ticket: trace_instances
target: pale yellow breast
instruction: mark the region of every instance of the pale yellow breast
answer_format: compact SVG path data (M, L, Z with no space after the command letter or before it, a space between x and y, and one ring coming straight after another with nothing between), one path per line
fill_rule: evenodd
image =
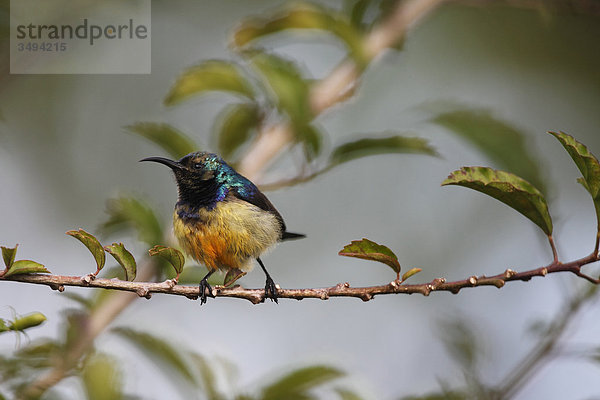
M255 206L237 199L217 203L216 207L210 211L203 209L199 210L200 220L181 220L175 212L174 217L174 232L184 250L197 261L204 264L209 268L227 270L231 268L238 268L245 272L250 271L254 265L253 261L277 242L281 235L281 229L279 223L273 214L266 212Z

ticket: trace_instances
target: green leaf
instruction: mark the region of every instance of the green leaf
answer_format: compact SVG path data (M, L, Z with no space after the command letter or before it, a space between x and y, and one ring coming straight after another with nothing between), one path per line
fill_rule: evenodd
M4 275L4 277L9 277L9 276L25 274L40 273L51 273L45 267L45 266L41 264L34 261L28 260L20 260L14 262L11 267Z
M117 400L125 398L122 393L123 381L122 373L118 368L119 362L112 357L105 354L96 354L86 360L81 376L87 396L86 398L90 400Z
M18 245L17 243L14 248L9 248L2 246L1 247L2 255L6 268L9 269L12 265L14 262L15 257Z
M439 156L434 148L430 146L426 139L415 137L407 137L395 135L383 138L366 138L346 143L335 148L331 154L330 159L330 163L336 165L352 160L363 157L380 154L399 153L410 153L425 154L433 156Z
M472 398L472 393L467 394L467 393L456 391L444 390L439 393L430 393L420 396L409 396L403 397L399 400L466 400Z
M75 238L85 245L92 254L95 260L97 265L97 269L96 274L104 267L105 263L105 252L102 246L96 237L87 232L80 228L78 231L72 230L66 232L66 234Z
M523 179L513 174L507 172L494 170L486 167L464 167L460 170L454 171L441 185L455 185L467 187L484 193L508 205L525 216L541 228L548 236L552 235L553 228L546 201L542 193L531 184Z
M311 161L318 157L322 151L322 147L323 135L319 130L312 125L307 125L305 126L296 128L297 137L301 142L303 146L306 159Z
M94 299L92 298L86 297L76 293L72 292L66 292L60 295L63 297L65 297L79 304L85 308L85 309L89 310L93 309L94 305ZM121 268L117 267L119 270L123 270ZM102 292L110 292L108 291L99 291Z
M226 398L217 390L217 378L212 368L210 363L202 356L196 353L191 353L190 356L193 362L196 366L201 377L203 390L207 400L223 400Z
M155 143L170 155L177 159L195 151L199 148L191 138L182 132L170 125L165 123L140 122L124 127L129 131L137 134Z
M450 319L439 321L439 332L443 332L441 338L446 348L452 359L459 363L465 371L475 371L481 351L481 345L478 339L482 336L476 334L472 325L466 320L460 317L454 319Z
M292 62L283 58L267 53L258 52L251 59L253 65L262 76L269 89L273 101L280 111L286 112L295 126L305 126L310 122L313 116L309 104L309 88L307 82L303 79L297 66Z
M326 366L311 366L296 370L284 376L263 389L261 399L264 400L272 400L306 398L310 398L307 392L333 380L342 377L344 373L334 368Z
M599 228L600 230L600 197L598 197L593 199L595 209ZM584 178L577 178L577 182L580 183L591 195L591 191L589 188L587 183Z
M347 14L349 14L352 25L361 31L369 31L383 20L388 19L398 6L400 3L396 0L346 0L344 9ZM390 44L390 49L401 50L403 46L404 34L397 42Z
M64 350L62 347L62 345L55 341L48 339L42 339L31 342L28 346L20 348L16 351L15 355L20 358L43 358L47 359L53 355ZM51 360L47 360L47 364L51 364Z
M331 34L343 43L352 57L360 66L364 66L369 62L363 46L363 39L360 32L347 17L333 10L307 3L298 3L267 17L251 18L244 21L235 31L233 37L233 44L239 48L246 46L251 42L269 35L291 30L310 30Z
M420 268L413 268L411 269L402 275L402 282L406 281L409 278L418 273L422 271L422 269Z
M214 131L218 140L218 147L220 155L226 159L230 158L240 146L241 146L251 137L251 133L258 127L261 119L261 114L258 106L254 103L242 103L229 106L218 116Z
M38 326L45 322L47 319L44 314L38 312L34 312L18 318L9 325L9 329L15 331L23 331L33 327Z
M114 257L117 262L121 265L125 273L125 280L129 281L133 281L136 276L136 269L137 269L135 260L132 254L126 249L122 243L114 243L109 246L105 246L104 249Z
M580 171L586 184L585 187L591 195L594 200L600 197L600 164L598 160L593 154L589 152L586 146L579 142L571 136L563 132L547 132L557 138L571 157Z
M359 241L352 241L351 244L345 246L338 254L342 256L354 257L367 260L377 261L386 264L391 268L399 275L401 268L396 255L387 247L376 243L365 238Z
M220 91L229 92L252 99L254 95L252 88L240 71L239 67L233 62L221 60L209 60L187 69L180 75L168 94L164 101L165 105L170 106L178 103L193 95L202 94L209 91Z
M138 239L152 247L162 241L163 235L161 224L155 214L151 207L141 200L133 196L119 196L121 197L107 200L107 211L109 218L99 228L104 235L120 232L126 229L134 228L138 233Z
M149 256L157 256L165 260L171 264L175 270L178 276L182 272L185 261L183 254L179 250L169 247L159 245L155 245L154 247L149 250Z
M239 279L247 274L247 272L244 272L239 269L235 268L231 268L227 272L223 281L223 286L228 287L232 285L234 283Z
M0 333L6 332L10 330L9 327L9 325L6 320L2 319L0 319Z
M345 3L345 7L350 15L350 20L352 24L360 30L364 30L365 26L364 22L364 18L369 6L373 2L370 0L346 0Z
M188 364L176 348L164 340L153 335L144 332L122 327L112 329L112 332L127 340L131 344L138 348L142 353L156 364L160 369L171 373L176 372L177 376L184 379L185 382L196 387L198 383Z
M362 397L350 390L343 388L336 388L335 390L339 396L340 400L362 400Z
M504 169L522 177L544 191L544 183L538 165L525 142L525 134L517 128L492 116L488 110L461 110L442 113L433 118L433 122L447 129L473 144L477 148Z

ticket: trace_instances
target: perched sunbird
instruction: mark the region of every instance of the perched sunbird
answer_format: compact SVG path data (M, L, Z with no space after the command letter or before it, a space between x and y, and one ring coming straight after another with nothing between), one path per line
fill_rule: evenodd
M194 152L176 161L160 157L145 158L139 161L152 161L168 166L174 173L178 188L178 197L173 216L174 233L185 252L208 268L208 272L199 284L201 305L207 301L207 291L212 294L212 289L206 280L218 269L227 272L233 276L233 281L251 270L255 258L266 275L265 296L277 303L277 288L259 256L280 241L305 237L305 235L287 232L283 218L266 196L249 180L237 172L216 154L204 152Z

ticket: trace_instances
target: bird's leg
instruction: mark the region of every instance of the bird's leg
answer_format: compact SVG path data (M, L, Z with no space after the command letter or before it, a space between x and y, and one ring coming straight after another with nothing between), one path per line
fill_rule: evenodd
M276 303L278 303L277 296L277 289L275 284L271 277L267 271L261 259L257 257L257 260L259 264L264 272L266 276L265 293L265 298L269 298Z
M200 301L200 305L201 305L207 302L207 295L206 293L207 289L211 297L213 297L212 292L212 288L208 282L207 281L208 278L213 274L215 270L210 270L204 277L200 282L199 287Z

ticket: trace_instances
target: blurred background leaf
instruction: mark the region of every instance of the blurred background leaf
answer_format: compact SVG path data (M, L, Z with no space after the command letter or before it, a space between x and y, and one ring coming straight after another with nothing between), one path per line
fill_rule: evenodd
M252 99L254 95L252 88L236 64L232 62L223 60L207 60L197 65L186 69L179 77L164 100L165 105L170 106L174 105L183 101L190 97L212 91L219 91L231 93Z
M434 156L439 156L437 152L429 143L426 139L415 137L407 137L396 135L382 138L365 138L343 144L335 148L330 155L330 162L335 165L350 161L358 158L380 154L401 153L409 153L424 154Z
M364 65L368 62L363 47L363 41L360 33L347 17L334 10L323 7L315 3L302 3L291 4L283 10L274 13L267 17L255 17L244 20L234 31L233 38L235 46L243 47L254 41L266 36L290 30L302 30L319 31L330 34L339 39L346 47L349 53L359 65Z
M131 345L135 346L146 357L150 360L166 375L175 378L179 383L174 386L182 389L184 395L189 395L189 387L198 387L199 383L197 377L192 371L188 361L186 361L178 349L169 342L156 336L146 332L137 331L131 328L117 327L110 331L126 341Z
M175 159L178 159L201 148L188 136L175 128L169 124L163 123L140 122L124 127L129 131L147 139L156 144Z
M106 211L108 215L108 219L100 225L99 229L102 234L107 236L113 234L120 233L127 230L133 230L138 233L139 240L150 246L153 246L160 243L163 238L163 229L153 209L138 197L131 195L123 195L115 198L107 200L107 206Z
M270 94L272 102L277 106L279 110L285 112L296 126L303 126L309 123L312 118L309 102L309 96L308 85L302 76L298 66L293 62L278 55L262 52L255 52L251 58L251 62L265 83Z
M293 371L263 388L261 398L261 400L273 400L288 399L292 400L311 399L316 397L310 395L311 390L344 376L343 372L337 369L327 366L310 366Z
M124 398L122 393L123 385L123 373L118 368L119 364L116 359L106 354L95 354L87 359L84 366L82 374L82 379L88 400L119 400Z
M257 128L261 120L261 113L259 107L254 103L240 103L227 106L217 117L213 130L218 142L217 146L220 154L224 159L229 160L241 146L249 140Z
M522 177L544 192L546 186L538 162L533 155L533 146L527 144L525 139L527 135L521 130L509 123L494 117L489 110L479 109L462 109L439 114L432 119L433 122L447 129L472 144L488 157L501 168Z

